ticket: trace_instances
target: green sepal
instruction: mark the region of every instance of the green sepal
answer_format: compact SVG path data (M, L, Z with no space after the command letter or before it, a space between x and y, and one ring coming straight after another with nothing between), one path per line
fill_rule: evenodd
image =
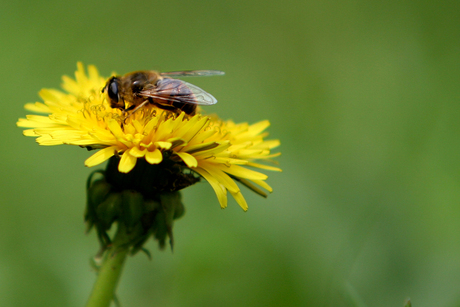
M141 219L141 222L144 229L144 234L140 237L134 242L133 241L133 246L131 252L131 256L142 250L151 260L151 253L143 247L144 243L147 241L154 231L155 225L154 221L156 216L161 209L162 211L161 205L158 201L150 199L146 199L144 202L144 214Z
M99 204L103 202L109 193L111 189L111 185L106 182L105 179L100 179L93 182L90 188L90 201L97 206Z
M152 212L159 210L161 207L161 203L155 200L147 199L144 203L145 213Z
M151 229L148 229L145 233L137 238L136 239L135 241L130 244L132 244L132 248L130 254L133 255L142 250L147 255L149 259L151 259L151 255L149 251L143 247L143 246L149 238L151 234Z
M176 191L177 192L165 192L160 194L161 209L155 217L155 221L154 236L159 242L160 248L164 248L167 235L170 239L171 250L174 245L173 231L172 233L174 219L181 217L184 213L185 209L181 201L181 197L180 192Z
M161 209L155 216L155 218L152 229L153 229L154 238L158 240L159 245L160 249L164 249L167 235L168 235L168 231L166 221L165 214ZM170 240L171 243L174 240Z
M98 219L96 211L99 204L105 200L109 194L111 189L111 185L106 182L105 179L100 179L93 182L88 181L87 192L87 204L85 214L85 220L87 224L87 233L98 221ZM92 178L92 175L89 177Z
M165 192L160 194L160 200L164 213L165 211L166 224L172 225L174 219L181 217L185 213L185 209L181 201L181 195L178 191L169 193Z
M101 227L105 231L110 229L113 222L121 215L122 211L122 198L121 193L111 193L104 201L97 206L96 211L97 216L98 220L98 223Z
M122 200L122 213L120 217L121 220L125 225L127 229L127 232L130 232L137 223L139 223L141 218L144 213L144 198L142 194L133 190L124 190L121 192Z

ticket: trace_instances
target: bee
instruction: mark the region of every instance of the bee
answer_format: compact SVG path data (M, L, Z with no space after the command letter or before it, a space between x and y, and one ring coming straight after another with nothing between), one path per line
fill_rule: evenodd
M109 103L112 108L120 109L124 113L132 110L131 114L148 104L152 104L162 109L169 110L179 114L182 111L189 115L194 115L196 111L197 105L212 105L218 102L213 96L202 89L194 85L184 81L171 78L175 77L223 75L225 72L213 70L201 70L168 72L160 73L156 71L137 71L121 76L114 76L109 79L102 91L107 93Z

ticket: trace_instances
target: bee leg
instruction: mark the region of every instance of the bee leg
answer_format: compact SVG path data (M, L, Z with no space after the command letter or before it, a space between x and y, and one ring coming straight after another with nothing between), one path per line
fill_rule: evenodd
M126 122L126 121L129 116L128 114L128 116L125 114L129 113L124 109L122 111L122 117L123 119L121 123L121 127L123 128L123 126Z
M130 114L126 117L124 121L125 121L138 110L142 107L146 105L146 104L150 101L146 100L134 108Z

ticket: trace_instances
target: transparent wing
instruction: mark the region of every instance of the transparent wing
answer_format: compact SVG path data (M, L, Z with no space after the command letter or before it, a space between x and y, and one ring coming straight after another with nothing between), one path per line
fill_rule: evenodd
M180 71L168 72L164 72L160 74L161 76L176 77L184 77L203 76L207 76L224 75L225 73L226 72L215 70L191 70L187 71Z
M184 81L180 81L180 83L176 83L165 88L159 87L155 87L146 89L140 92L139 95L146 98L153 98L160 101L163 101L164 103L169 105L169 102L187 103L201 105L212 105L217 103L216 98L202 89L194 85ZM190 90L190 92L181 90L179 88L184 85Z
M216 98L202 89L194 85L184 81L181 82L185 83L194 95L195 101L196 99L196 104L203 105L212 105L217 103L217 102Z

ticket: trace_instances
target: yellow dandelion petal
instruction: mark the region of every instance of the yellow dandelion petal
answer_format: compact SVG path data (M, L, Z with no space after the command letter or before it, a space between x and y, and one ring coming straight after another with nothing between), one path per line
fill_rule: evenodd
M93 138L98 140L101 144L110 144L114 145L118 143L118 141L111 132L110 130L95 128L93 129L89 129L88 131L88 135Z
M161 141L153 143L158 147L162 149L168 150L172 147L172 143L170 142L164 142Z
M188 132L190 132L199 120L201 116L196 115L186 120L184 120L184 113L182 112L178 118L178 120L183 124L179 126L175 132L176 137L189 140L186 136L183 136Z
M100 76L98 71L96 67L93 65L89 65L88 68L88 72L89 78L92 82L93 83L101 83L105 82L105 79Z
M224 151L232 145L228 142L230 141L224 141L221 143L214 143L218 145L214 147L213 146L209 146L210 149L198 151L196 152L191 152L197 157L210 157L214 155L218 154ZM188 152L188 147L187 150L184 150Z
M262 148L267 149L265 148L271 149L275 148L281 145L279 140L269 140L267 141L261 142L261 143L254 146L252 147L255 148Z
M213 129L212 130L204 131L195 137L191 143L192 145L195 144L203 143L208 139L215 135L218 132Z
M173 119L171 118L170 117L167 121L160 123L160 127L157 129L155 137L156 139L161 140L166 139L169 135L170 137L173 128L172 127L172 123Z
M136 129L132 121L130 125L124 125L122 130L117 120L115 123L119 129L119 131L122 133L120 134L119 135L117 131L117 137L119 137L123 139L132 139L136 133Z
M132 142L129 140L128 140L126 136L122 130L120 126L116 120L109 120L108 123L108 127L117 140L122 143L129 148L132 147Z
M220 164L216 164L215 167L221 170L226 173L233 175L237 177L254 180L264 180L268 178L268 176L264 174L233 164L229 166L224 165Z
M206 126L210 118L205 117L201 117L201 118L197 115L195 115L190 122L191 127L188 130L183 136L184 141L185 140L189 140L193 138L197 133Z
M43 89L39 91L39 95L47 105L57 105L62 104L65 94L57 90L49 89Z
M283 171L279 168L265 165L257 163L251 162L250 162L246 164L248 165L246 166L250 166L263 169L272 171L276 171L280 172Z
M45 146L61 145L64 143L60 140L53 139L50 135L41 135L41 136L36 139L36 140L40 145Z
M246 211L248 210L248 206L246 201L241 192L239 191L234 193L230 191L230 192L234 198L243 210Z
M159 120L159 117L152 117L145 125L144 130L144 134L148 135L149 134L150 134L157 125Z
M211 142L205 143L187 146L186 152L187 152L190 154L205 151L216 148L220 144L213 141Z
M267 193L254 184L253 184L254 182L253 181L241 178L235 178L235 180L236 180L245 186L250 189L254 192L258 194L263 197L267 197Z
M239 189L235 182L226 174L222 171L215 165L202 161L199 164L200 167L204 169L210 174L214 177L230 191L235 193L240 190Z
M108 127L112 133L117 139L121 139L125 138L125 136L118 122L117 121L112 119L108 121Z
M28 117L27 119L21 119L17 122L17 126L19 127L28 128L46 128L50 127L55 128L60 126L61 125L51 122L46 116L44 119L40 119L36 120Z
M110 158L115 154L115 149L112 147L109 147L102 149L97 152L88 158L85 162L85 166L90 167L101 164Z
M265 153L258 155L255 154L250 157L250 158L254 160L255 159L266 159L264 160L280 156L281 154L282 153L267 154L265 151Z
M237 159L226 157L214 156L209 158L208 157L208 161L212 161L213 163L217 163L229 166L232 164L243 165L247 165L248 163L248 161L241 159Z
M152 151L147 151L145 155L146 160L151 164L156 164L160 163L163 159L161 151L158 149L156 149Z
M274 192L273 191L272 187L268 185L265 181L261 180L250 180L260 186L266 190L270 192Z
M179 117L179 116L177 117L170 117L165 123L166 127L165 125L166 130L175 131L182 125L183 125L183 119L180 119L183 117Z
M83 137L81 139L73 140L68 141L68 140L62 142L65 144L82 146L83 147L94 145L94 146L91 147L98 148L102 148L102 147L106 148L106 146L101 146L99 141L92 139L87 139Z
M255 136L259 134L268 127L269 127L270 124L268 120L265 120L250 126L246 129L237 134L238 139L242 140L251 139Z
M244 143L239 143L237 144L233 143L230 149L232 151L236 151L247 148L252 146L252 142L242 142Z
M35 130L36 129L30 129L28 130L24 130L23 133L24 136L36 137L40 135L36 133Z
M188 167L190 167L194 168L198 166L198 162L196 158L192 155L185 152L177 152L176 154L181 158Z
M182 123L185 117L185 112L182 112L177 116L176 121L180 123L181 121Z
M238 155L240 156L247 157L264 155L269 154L269 150L251 149L242 149L238 151Z
M134 167L136 165L137 159L137 158L129 153L129 151L125 151L122 156L119 163L118 168L119 172L123 173L127 173L131 171Z
M130 149L130 154L137 158L143 157L146 154L147 150L145 149L141 149L138 147L134 147Z
M142 123L141 122L137 120L133 120L132 123L133 129L134 127L133 133L142 133L144 131L144 127ZM128 126L128 130L130 127L132 126Z
M176 138L171 138L166 141L171 143L171 145L170 149L173 149L178 146L186 144L184 143L186 142L182 139L175 137Z
M24 106L26 110L38 113L50 113L51 111L49 107L42 103L38 102L34 103L28 103Z
M83 63L79 61L78 63L77 61L77 71L75 72L76 80L79 83L84 83L84 82L87 78L85 72Z
M270 126L270 122L268 120L264 120L257 123L253 124L249 126L249 131L250 131L255 134L259 134L260 133Z
M27 120L35 123L48 124L50 124L55 125L55 124L51 119L49 116L33 115L29 115L25 117L27 118Z
M196 168L195 171L200 174L203 178L205 178L211 186L215 192L221 207L222 208L226 208L227 206L227 191L225 187L215 178L205 170L201 168Z

